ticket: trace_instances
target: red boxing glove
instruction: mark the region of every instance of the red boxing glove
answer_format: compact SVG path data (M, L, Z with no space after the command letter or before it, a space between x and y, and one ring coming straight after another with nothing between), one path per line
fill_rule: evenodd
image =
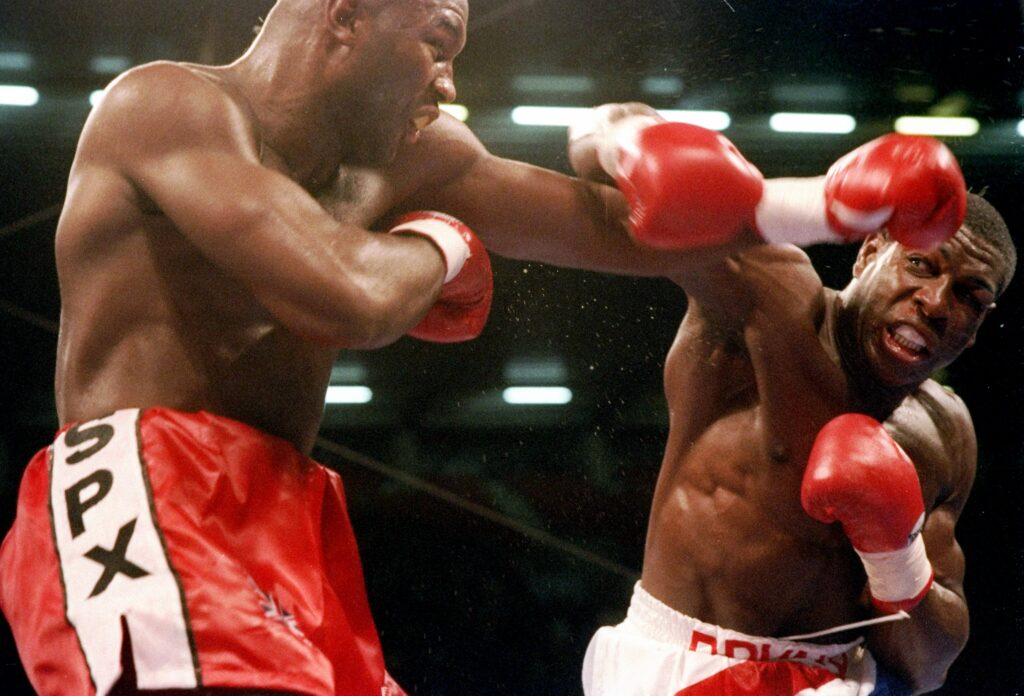
M845 243L859 240L885 227L896 241L913 248L932 248L954 235L962 224L966 206L966 187L957 160L943 143L930 137L888 134L867 143L838 160L824 177L804 179L771 179L766 182L764 197L758 205L756 225L763 238L772 243L794 243L803 247L819 243Z
M493 277L488 253L476 235L459 220L446 214L432 211L417 211L402 216L388 232L393 233L414 234L428 238L439 248L445 261L447 271L440 295L432 308L408 334L422 340L447 343L471 340L481 334L489 315L493 292Z
M730 141L714 131L690 124L667 122L650 125L650 119L642 117L631 123L627 120L612 127L600 152L602 165L614 179L629 203L631 231L635 241L656 248L681 249L722 244L733 238L743 229L753 227L755 207L762 196L763 175L743 157Z
M867 143L837 161L828 172L825 185L826 207L830 226L847 239L858 239L884 225L893 239L908 247L931 249L954 235L963 223L967 196L964 179L956 159L946 146L935 138L897 134L888 134Z
M827 423L816 437L802 482L801 503L810 516L826 524L838 521L864 564L873 603L879 610L889 613L911 609L924 598L931 586L934 574L920 534L925 514L920 484L915 467L906 454L877 421L863 414L844 414Z

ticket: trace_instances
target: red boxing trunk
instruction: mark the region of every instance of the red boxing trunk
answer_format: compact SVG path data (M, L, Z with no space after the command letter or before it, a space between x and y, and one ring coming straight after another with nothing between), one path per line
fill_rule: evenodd
M156 408L124 411L68 428L30 462L21 485L15 523L0 549L0 606L10 623L21 658L35 689L42 695L106 694L122 675L123 625L130 635L131 658L139 689L226 687L291 691L321 695L347 694L373 696L402 692L388 686L377 633L369 610L359 557L339 476L296 451L289 443L228 419L206 413L188 414Z

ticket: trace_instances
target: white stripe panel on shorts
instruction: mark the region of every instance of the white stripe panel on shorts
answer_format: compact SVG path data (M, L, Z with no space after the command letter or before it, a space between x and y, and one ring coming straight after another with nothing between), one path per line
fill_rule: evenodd
M135 408L81 424L62 434L53 445L50 496L54 529L66 599L67 618L75 628L99 696L104 696L121 675L121 616L127 619L139 689L197 688L197 669L178 582L168 563L161 537L154 523L147 479L143 469L136 427L141 413Z

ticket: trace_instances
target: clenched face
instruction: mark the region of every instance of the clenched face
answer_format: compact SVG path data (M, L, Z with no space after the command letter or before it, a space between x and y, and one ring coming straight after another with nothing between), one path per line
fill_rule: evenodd
M439 116L439 103L454 101L456 94L453 79L453 61L465 46L468 9L468 0L394 0L368 21L353 54L353 66L357 74L352 86L357 112L355 127L361 132L357 157L367 164L383 164L394 158L402 143L415 143L421 130Z
M843 292L846 308L855 313L855 341L867 365L884 384L897 387L918 384L951 362L973 343L983 320L994 306L995 300L1008 275L1006 264L987 241L962 228L951 239L932 251L913 250L878 235L864 242L854 270L854 280Z

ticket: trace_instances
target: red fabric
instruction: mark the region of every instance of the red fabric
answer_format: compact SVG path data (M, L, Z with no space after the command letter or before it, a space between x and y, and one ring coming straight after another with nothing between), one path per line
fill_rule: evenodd
M291 690L309 694L379 696L386 679L381 649L368 604L359 557L340 477L299 453L288 443L240 423L206 413L188 414L157 408L144 411L139 426L142 456L153 492L153 510L164 537L169 558L183 590L203 686ZM62 591L49 517L47 455L44 450L31 461L21 486L17 519L0 552L0 605L8 618L30 679L41 694L94 694L74 632L64 616Z
M96 692L74 632L65 617L63 589L48 511L49 448L37 453L25 471L19 492L16 523L0 545L0 606L11 627L22 663L36 691L43 696L73 694L94 696Z
M804 689L817 688L838 678L835 674L825 669L794 662L782 661L758 662L752 661L738 664L721 671L710 677L676 692L675 696L793 696Z

